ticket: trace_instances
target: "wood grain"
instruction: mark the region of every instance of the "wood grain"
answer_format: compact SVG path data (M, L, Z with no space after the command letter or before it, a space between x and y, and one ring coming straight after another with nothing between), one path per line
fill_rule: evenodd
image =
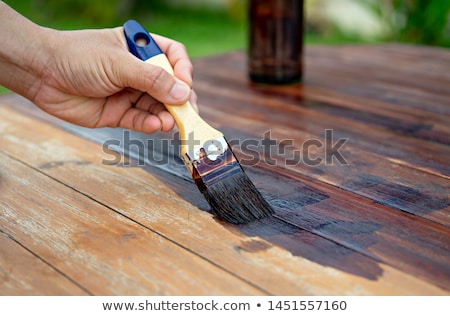
M138 225L137 231L144 231L170 245L167 251L158 250L166 260L160 264L158 289L165 293L186 293L186 288L173 285L174 279L164 284L163 274L171 273L175 266L192 276L196 266L205 268L213 275L211 282L224 276L229 285L211 288L220 293L238 293L230 284L242 282L242 292L282 295L374 294L379 295L448 295L450 288L450 139L450 75L441 70L450 63L448 50L403 45L351 46L335 47L310 46L306 48L304 82L298 85L280 86L253 85L247 81L244 52L236 52L194 60L196 74L195 89L200 99L200 114L213 126L224 132L249 176L276 210L275 217L243 226L232 226L210 216L208 206L196 188L177 154L177 134L157 133L150 136L117 129L85 129L62 122L41 112L32 104L14 95L1 97L0 114L0 149L8 159L37 175L66 188L53 194L65 196L67 204L75 203L80 210L99 209L112 225ZM123 274L137 276L137 293L160 293L128 265L118 276L111 276L102 269L105 260L117 260L119 250L106 257L99 255L100 249L96 244L77 240L95 260L93 283L107 277L123 279ZM35 245L18 225L7 236L22 236L21 242L55 268L71 278L81 272L61 267L60 261L74 261L68 252L60 252L54 257ZM196 264L191 267L171 263L179 250ZM36 203L42 206L57 198L48 199L48 193L39 191ZM96 294L104 292L83 278L80 285ZM20 219L21 208L15 201L16 191L8 191L9 204L15 203ZM92 223L83 223L74 215L67 220L94 230ZM338 155L333 154L333 147L341 140L345 140ZM269 153L262 140L269 139L275 143ZM143 255L138 257L145 265L153 262ZM206 276L202 283L207 291L211 285ZM139 250L146 238L141 238L134 244ZM102 235L97 233L92 239L103 243ZM106 233L114 240L116 232L113 228ZM11 169L6 179L17 177ZM76 259L71 265L79 265L84 259ZM120 291L126 291L126 284L122 281ZM315 165L314 158L324 159Z
M0 295L4 296L15 295L85 295L90 294L78 286L74 280L70 280L67 276L56 270L51 266L12 239L4 233L0 231Z
M322 295L339 294L426 294L433 293L437 295L447 293L431 282L393 268L336 243L279 220L272 219L240 227L236 227L216 220L198 207L208 210L194 184L151 167L138 167L131 165L106 166L101 164L104 154L100 146L63 131L48 124L40 122L8 110L0 109L3 124L2 150L17 159L25 160L27 164L61 183L66 183L75 191L102 205L106 205L115 213L112 217L122 216L142 225L223 270L270 294L287 295L317 294ZM172 261L167 259L167 264L160 263L160 269L172 274ZM119 232L108 232L109 238L118 238L125 235ZM144 283L137 289L146 293L146 280L139 279ZM97 284L95 274L90 270L90 282ZM95 240L104 235L96 233L88 240ZM100 247L93 247L91 256L100 251ZM192 271L192 265L185 262L182 266ZM80 221L75 217L71 217L63 222ZM82 245L91 249L92 245L82 241ZM89 224L89 231L96 229L96 225ZM62 253L63 261L72 260ZM93 208L88 204L78 209ZM100 269L99 274L103 273L100 265L92 269ZM117 254L112 252L112 257L117 260ZM337 282L330 284L330 277ZM101 274L100 281L105 282ZM149 247L142 245L134 247ZM234 288L230 293L236 293ZM54 196L61 195L55 192Z
M265 293L218 268L214 265L136 222L114 212L73 189L5 155L0 153L2 197L0 223L6 232L56 269L76 282L90 294L99 295L176 295L181 293L193 295L220 295L233 293L237 295L260 295ZM14 253L9 253L15 257L3 262L10 275L8 278L20 280L23 270L9 268L13 261L19 262L20 258ZM46 285L37 289L27 289L27 283L17 285L16 293L35 295L46 291ZM79 288L64 288L64 282L48 293L60 295L69 293L75 295L81 292ZM37 267L33 273L36 278L35 282L47 282L47 275Z

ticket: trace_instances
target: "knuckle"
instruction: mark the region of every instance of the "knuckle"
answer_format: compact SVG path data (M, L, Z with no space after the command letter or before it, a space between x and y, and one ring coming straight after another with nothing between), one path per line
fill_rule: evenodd
M185 52L187 52L186 46L182 43L178 41L173 41L172 44L174 50L181 50Z
M151 92L157 92L164 89L164 86L168 85L166 83L169 75L165 70L160 67L155 66L150 68L149 68L148 72L145 75L145 83L146 91Z

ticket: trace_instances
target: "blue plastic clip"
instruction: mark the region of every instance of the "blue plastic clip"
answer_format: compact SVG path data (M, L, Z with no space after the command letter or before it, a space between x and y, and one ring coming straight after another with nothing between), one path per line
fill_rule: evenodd
M144 61L152 57L163 53L159 46L157 44L146 29L135 20L128 20L124 25L124 31L128 46L131 53L140 59Z

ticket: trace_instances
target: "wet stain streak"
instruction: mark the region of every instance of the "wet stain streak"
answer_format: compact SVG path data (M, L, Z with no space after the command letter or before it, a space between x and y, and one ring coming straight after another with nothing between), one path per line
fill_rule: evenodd
M52 161L38 166L39 169L49 169L61 167L67 165L73 165L77 166L82 165L87 165L91 164L89 162L81 161L72 161L64 160L62 161Z
M400 184L390 182L380 177L368 174L361 174L359 177L345 181L342 186L356 192L365 191L380 203L395 207L401 210L405 210L416 215L425 215L431 212L442 209L450 206L450 198L443 196L434 196L421 192L417 189ZM436 190L437 194L440 190Z
M266 242L252 243L245 242L236 247L237 251L244 251L253 252L262 250L269 244L278 246L288 251L294 256L302 257L322 265L330 267L369 279L374 280L381 276L383 271L375 260L368 258L353 250L345 247L322 237L311 233L296 226L284 222L276 218L271 217L242 226L237 227L240 233L250 237L258 237Z

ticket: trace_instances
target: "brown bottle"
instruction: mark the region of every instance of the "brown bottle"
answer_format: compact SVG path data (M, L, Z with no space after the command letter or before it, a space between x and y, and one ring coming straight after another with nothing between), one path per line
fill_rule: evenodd
M250 80L257 83L278 84L283 84L297 82L302 78L303 22L303 0L250 0L249 15L249 36L248 59L248 71Z

